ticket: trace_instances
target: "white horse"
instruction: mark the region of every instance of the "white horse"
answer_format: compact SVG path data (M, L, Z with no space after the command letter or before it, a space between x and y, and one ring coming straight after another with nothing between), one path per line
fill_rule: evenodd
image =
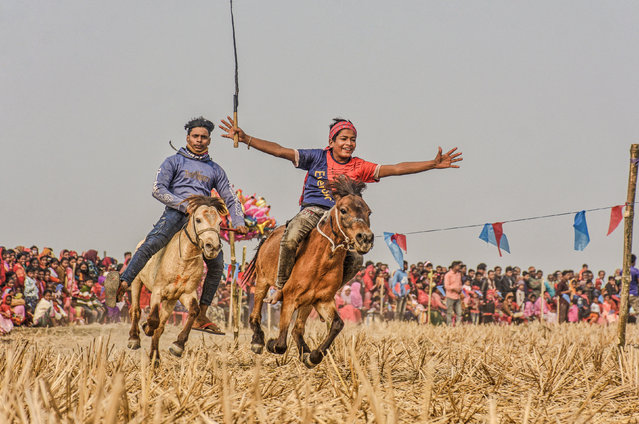
M150 357L159 361L159 340L168 319L172 315L177 299L189 310L188 320L174 343L168 349L173 355L181 357L194 321L200 310L196 289L202 280L203 268L203 255L208 259L216 258L221 249L220 230L221 217L228 213L223 200L217 197L199 196L190 196L186 201L189 218L184 227L174 235L168 244L151 258L132 283L131 288L132 299L130 312L131 324L128 345L129 349L138 349L140 345L139 329L140 309L139 301L142 284L151 292L150 307L150 314L147 321L142 327L146 335L152 337Z

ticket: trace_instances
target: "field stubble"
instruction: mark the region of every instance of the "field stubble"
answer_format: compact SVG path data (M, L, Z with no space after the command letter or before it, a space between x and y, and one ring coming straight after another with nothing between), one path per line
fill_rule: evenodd
M639 349L635 347L639 337L637 326L629 326L628 339L631 344L620 353L615 346L615 327L576 325L546 327L536 324L525 326L466 326L451 328L392 323L367 327L346 327L321 365L309 371L299 362L294 345L284 356L254 355L249 348L249 332L242 332L239 347L235 347L231 336L219 337L193 332L182 359L173 358L166 349L178 333L177 327L168 326L161 343L161 364L157 369L150 366L147 358L150 340L146 337L139 352L125 349L128 328L125 324L16 331L3 339L0 355L0 422L144 422L161 423L184 422L321 422L357 422L508 423L639 422ZM314 347L325 333L325 325L313 321L307 329L307 342Z

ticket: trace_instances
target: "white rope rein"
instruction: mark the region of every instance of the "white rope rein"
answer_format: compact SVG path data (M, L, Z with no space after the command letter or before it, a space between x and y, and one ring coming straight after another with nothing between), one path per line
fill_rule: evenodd
M350 239L344 232L341 227L340 222L337 216L337 210L334 206L332 209L325 212L317 223L316 228L319 233L330 242L331 246L331 252L334 253L337 249L341 247L348 250L352 243ZM343 243L336 245L334 241L321 230L320 226L325 219L330 215L331 210L335 210L335 219L337 223L338 229L345 239Z

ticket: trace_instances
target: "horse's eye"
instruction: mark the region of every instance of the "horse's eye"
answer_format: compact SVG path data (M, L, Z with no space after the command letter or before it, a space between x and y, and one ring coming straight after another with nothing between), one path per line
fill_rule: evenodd
M347 213L346 209L342 208L341 207L340 211L342 214L346 214Z
M200 218L196 218L195 221L197 223L201 223L201 219Z

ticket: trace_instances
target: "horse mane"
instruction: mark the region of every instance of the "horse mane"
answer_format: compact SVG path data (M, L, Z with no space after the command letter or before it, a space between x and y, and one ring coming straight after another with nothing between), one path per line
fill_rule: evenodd
M338 175L337 177L328 183L328 188L333 191L334 196L343 197L348 195L352 195L362 197L362 193L365 189L366 185L363 181L359 180L355 180L348 177L344 175Z
M216 196L195 195L191 195L180 203L187 203L187 214L192 215L198 207L203 206L210 206L215 207L218 213L222 216L228 215L228 211L224 202L222 199Z

